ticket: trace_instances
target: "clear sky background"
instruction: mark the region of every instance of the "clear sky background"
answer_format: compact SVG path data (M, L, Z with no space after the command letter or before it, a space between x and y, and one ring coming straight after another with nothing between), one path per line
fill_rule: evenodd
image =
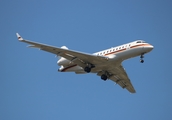
M171 48L172 32L172 2L169 0L146 0L142 1L138 0L46 0L1 0L0 9L0 52L1 56L0 63L0 120L67 120L71 119L76 120L137 120L172 120L172 69L172 52ZM58 73L57 59L54 54L49 53L35 49L27 48L27 44L18 42L15 33L18 32L26 39L60 47L65 45L71 49L88 53L92 53L115 46L130 42L138 39L142 39L154 45L154 50L145 56L145 63L141 65L139 57L127 60L123 64L136 90L137 94L130 94L127 90L123 89L118 85L111 81L104 82L95 74L91 74L77 75L73 73Z

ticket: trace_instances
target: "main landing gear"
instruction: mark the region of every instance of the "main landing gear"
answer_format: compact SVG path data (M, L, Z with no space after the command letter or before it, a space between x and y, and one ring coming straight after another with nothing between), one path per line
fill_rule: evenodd
M85 67L84 70L85 72L89 73L91 70L91 68L89 67Z
M105 81L106 81L108 77L106 76L108 75L103 74L102 76L101 74L101 79Z
M87 65L84 69L84 71L88 73L92 71L90 70L95 67L95 66L91 64L87 64Z
M105 81L108 79L108 75L107 77L108 73L106 71L105 73L101 75L101 79ZM88 73L92 71L90 70L95 66L88 67L90 66L86 66L84 69L84 71Z
M141 54L140 58L140 62L143 63L144 63L143 57L144 59L144 54Z
M101 79L105 81L112 75L107 71L101 71L100 75L101 73Z
M85 72L90 73L92 68L96 66L89 64L84 68L84 70ZM101 74L101 79L105 81L108 79L109 73L105 71L104 71L102 75Z

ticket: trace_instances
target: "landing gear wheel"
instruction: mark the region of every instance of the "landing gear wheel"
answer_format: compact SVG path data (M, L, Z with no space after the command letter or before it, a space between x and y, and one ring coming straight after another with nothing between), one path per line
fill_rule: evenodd
M103 74L102 76L101 74L101 79L105 81L107 80L107 76Z
M144 56L143 53L140 57L141 59L145 57Z
M141 54L140 58L140 62L143 63L144 63L143 57L144 59L144 54Z
M86 68L85 66L84 71L88 73L91 71L91 68L87 67Z
M144 60L142 59L139 61L142 63L144 63Z

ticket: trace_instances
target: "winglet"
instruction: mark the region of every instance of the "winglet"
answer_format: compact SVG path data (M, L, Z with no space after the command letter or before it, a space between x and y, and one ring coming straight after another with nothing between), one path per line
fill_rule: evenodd
M17 32L16 34L19 41L23 41L23 39Z

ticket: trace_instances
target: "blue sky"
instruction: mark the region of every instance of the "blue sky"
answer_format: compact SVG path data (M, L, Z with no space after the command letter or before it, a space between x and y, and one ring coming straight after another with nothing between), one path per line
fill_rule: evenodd
M150 120L154 119L159 120L172 120L172 92L171 88L172 82L171 66L172 57L171 59L172 19L172 2L169 0L146 0L142 1L138 0L89 0L85 1L79 0L49 0L45 1L39 0L14 0L16 1L2 0L0 6L0 34L1 38L0 43L1 65L0 74L0 119L3 120L55 120L59 119L64 120L72 119L79 120L102 120L106 119L111 120L118 119L123 120L129 119ZM57 59L53 54L35 49L27 48L25 43L18 42L15 33L18 32L26 39L60 47L65 45L71 49L89 53L93 53L111 47L130 42L138 39L142 39L154 45L154 50L145 56L145 63L141 64L138 57L125 61L123 64L137 92L136 94L131 94L126 90L110 81L103 82L99 77L94 74L75 75L74 73L61 73L57 72L58 67L56 63Z

